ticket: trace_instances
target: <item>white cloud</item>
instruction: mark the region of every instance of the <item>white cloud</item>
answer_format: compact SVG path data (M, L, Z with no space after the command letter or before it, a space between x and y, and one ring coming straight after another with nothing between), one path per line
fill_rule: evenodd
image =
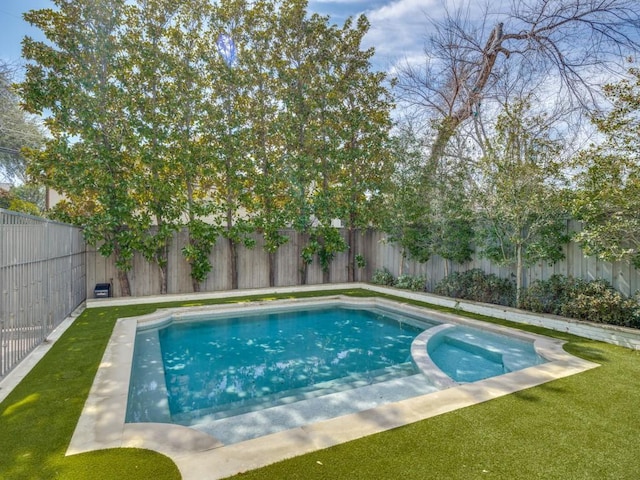
M314 4L364 4L369 3L369 0L315 0L308 3L312 6Z
M416 61L424 55L424 44L430 33L430 21L444 18L448 10L452 14L459 8L463 8L473 17L480 18L488 0L310 0L309 11L330 15L333 21L340 23L349 16L356 16L363 12L370 21L371 27L363 42L363 48L375 47L376 53L374 60L376 68L389 71L400 61ZM495 10L509 0L491 0L491 9Z
M363 11L371 23L371 28L365 39L366 46L374 46L376 50L376 56L379 64L394 65L399 61L412 63L424 61L424 44L430 33L430 25L432 21L444 19L448 12L453 15L457 9L462 8L471 20L483 20L486 3L482 1L456 0L396 0L388 2L377 8L373 7ZM491 11L496 12L502 9L506 4L506 0L494 0L491 4ZM386 67L387 70L393 70L393 67Z
M367 16L373 21L378 22L404 20L415 18L416 13L420 13L422 17L428 11L432 11L434 7L441 8L442 2L435 0L423 1L425 0L397 0L381 7L367 12Z
M438 10L442 11L442 3L438 0L399 0L388 4L376 9L371 9L364 12L371 23L371 27L365 39L366 46L375 46L377 61L389 65L394 65L399 59L420 57L423 50L424 43L428 33L429 17L433 17Z

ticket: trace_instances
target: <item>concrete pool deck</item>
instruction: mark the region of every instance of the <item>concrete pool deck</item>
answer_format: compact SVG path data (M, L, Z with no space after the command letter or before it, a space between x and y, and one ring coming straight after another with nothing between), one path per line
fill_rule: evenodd
M68 455L92 450L119 447L147 448L165 454L176 463L184 479L218 479L263 466L288 458L318 450L496 398L557 379L576 374L598 366L568 354L561 349L562 342L492 325L492 330L508 330L518 336L537 337L536 347L550 362L477 382L459 385L397 401L393 401L355 412L301 424L295 427L236 443L226 444L214 437L191 428L176 425L153 423L124 423L132 355L137 318L118 320L97 373L90 393L68 449ZM361 284L327 285L318 287L230 292L220 292L219 297L319 290L363 288ZM453 315L446 315L423 308L398 304L402 310L418 310L430 318L470 324L486 324ZM140 299L117 299L87 303L91 306L104 306L177 300L172 296ZM253 303L236 306L225 305L217 307L217 311L260 306ZM261 422L271 421L262 412L254 412L253 420L258 427ZM147 321L167 316L165 312L147 316ZM385 302L387 300L354 299L350 297L348 301ZM188 295L177 299L212 298ZM382 292L397 295L398 291L389 289ZM295 302L302 303L315 300L309 299ZM272 306L277 302L263 302ZM328 301L326 297L315 301Z

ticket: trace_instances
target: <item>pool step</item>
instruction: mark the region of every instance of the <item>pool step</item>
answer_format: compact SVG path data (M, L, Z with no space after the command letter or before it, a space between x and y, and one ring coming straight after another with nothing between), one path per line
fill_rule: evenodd
M300 401L349 390L388 381L394 379L416 374L416 369L412 363L408 362L362 374L355 374L338 379L300 388L225 404L210 408L197 410L171 415L171 420L176 423L189 424L195 419L206 416L210 419L215 420L239 415L269 407L290 404Z
M161 350L158 332L156 329L138 333L141 338L136 343L135 357L140 361L134 361L135 374L139 380L135 383L139 386L136 392L129 392L126 422L148 422L167 423L171 422L163 362L161 360ZM136 370L136 365L140 366Z

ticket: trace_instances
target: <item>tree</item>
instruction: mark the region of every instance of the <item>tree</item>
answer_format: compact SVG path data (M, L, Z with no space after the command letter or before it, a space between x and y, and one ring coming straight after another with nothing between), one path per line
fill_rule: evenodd
M594 123L605 140L599 145L593 145L578 155L576 165L580 170L576 178L577 188L573 206L574 215L582 222L582 230L576 234L576 240L582 244L586 255L595 255L608 261L629 260L636 268L640 268L640 177L640 121L637 114L640 109L640 68L631 68L629 77L617 83L604 86L604 93L612 103L612 109L606 114L594 117Z
M284 144L284 170L283 175L286 180L286 194L287 204L283 209L288 223L304 237L308 240L307 244L301 241L300 256L300 283L304 285L307 281L308 268L320 244L310 239L314 230L314 213L316 205L313 194L318 182L318 170L316 166L316 160L322 153L324 138L322 134L323 127L318 113L324 93L324 75L325 69L321 68L329 33L327 19L315 14L307 18L306 0L295 0L282 6L278 34L273 38L282 59L278 73L281 83L283 107L278 118Z
M329 25L326 17L313 16L312 20L314 30L305 33L312 36L313 47L311 83L305 94L310 99L311 115L311 129L315 137L305 165L311 170L310 184L306 186L312 211L312 222L306 225L310 243L303 249L302 255L305 262L310 263L316 254L323 273L323 282L327 284L330 280L330 266L336 254L345 250L347 245L337 229L333 224L333 220L341 218L338 208L337 189L340 165L338 159L342 145L340 137L340 118L335 114L343 98L343 93L336 88L341 61L335 54L339 49L342 31L335 25Z
M305 284L309 264L318 257L325 282L329 281L330 264L337 253L349 249L349 280L354 278L356 250L355 245L355 228L372 225L373 211L383 193L390 174L387 139L390 122L391 97L384 86L385 75L371 72L369 62L374 50L361 50L361 42L369 27L366 18L348 19L342 27L330 25L327 17L306 14L306 1L299 0L281 5L279 28L274 40L279 57L278 77L282 87L282 110L278 116L280 138L284 145L282 173L288 184L283 205L287 221L309 239L301 252L301 278ZM349 231L347 243L333 223L336 219L343 220Z
M484 102L491 98L496 81L510 69L518 69L518 65L525 64L529 71L535 70L542 76L552 76L557 83L555 89L559 97L571 97L583 108L590 109L596 101L593 85L602 70L610 71L620 59L640 48L636 29L640 21L640 13L634 0L533 0L525 2L512 2L510 11L498 17L496 23L492 22L488 12L481 15L479 21L472 21L459 10L448 14L443 21L431 21L430 26L434 32L425 46L425 63L421 66L407 64L400 69L398 91L401 99L409 105L426 111L431 118L437 119L437 127L430 157L431 163L443 156L450 139L461 125L476 114Z
M0 187L0 208L35 215L41 215L41 210L40 206L36 204L36 202L24 199L29 197L29 191L33 191L33 188L26 187L26 191L23 186L20 187L12 187L8 190L2 189Z
M245 146L245 154L254 160L253 173L250 179L252 185L253 197L248 206L248 213L254 226L263 237L268 260L268 278L269 286L276 286L276 251L290 239L281 233L283 228L287 227L286 207L289 203L287 196L287 180L284 173L286 156L280 103L284 92L279 74L282 64L281 54L278 42L273 40L281 29L280 24L287 11L279 12L273 2L263 1L255 3L247 13L245 21L247 27L246 42L244 46L242 63L245 67L243 72L246 88L247 127L251 133Z
M102 255L116 254L122 294L129 294L127 274L135 251L159 266L161 293L167 292L169 246L174 233L187 224L190 238L182 253L192 266L193 287L196 291L212 267L208 256L219 233L225 237L229 254L231 288L238 288L238 247L253 245L256 228L263 234L270 261L270 284L275 284L274 253L287 238L280 232L285 225L302 225L315 235L323 270L327 272L330 259L345 244L330 223L344 214L354 219L361 212L345 211L347 196L351 202L366 189L376 195L375 169L380 169L384 155L383 143L389 124L389 95L380 85L385 75L368 72L372 51L360 52L360 43L369 26L362 16L355 28L349 20L342 30L318 15L307 18L305 1L239 0L175 2L167 0L82 0L75 2L54 0L59 9L29 12L25 18L44 31L50 43L25 40L24 54L31 62L20 90L25 104L33 113L52 112L47 122L53 135L43 152L31 151L33 174L68 198L57 207L59 216L84 226L89 242L99 245Z
M16 67L8 63L0 61L0 180L12 183L19 183L23 184L28 181L26 161L21 152L22 147L37 149L42 147L45 138L42 128L36 118L26 113L20 106L20 100L12 85L15 73Z
M428 261L432 254L429 221L429 210L424 203L428 196L428 188L433 183L421 181L426 177L423 170L424 162L422 143L414 129L412 122L402 122L402 128L392 139L392 150L395 157L395 167L391 180L393 187L385 198L385 212L383 220L383 229L387 232L390 241L398 244L402 251L403 257L409 257L423 263Z
M343 219L347 229L348 281L355 282L356 260L356 229L381 226L378 213L384 196L390 189L390 179L394 167L389 142L389 132L392 124L390 114L393 104L391 95L384 85L386 74L371 72L369 62L375 50L361 51L361 44L370 24L364 16L360 16L354 26L349 19L343 27L336 56L334 91L343 93L339 95L335 114L336 136L340 141L335 161L338 167L336 183L337 217Z
M249 27L245 19L251 5L244 0L228 0L214 5L210 19L211 23L205 34L211 49L204 74L208 90L208 104L201 117L202 141L208 152L205 158L203 185L207 190L207 199L209 203L209 220L222 234L226 241L229 256L231 289L237 289L239 285L238 272L238 246L253 247L255 242L250 235L255 229L247 215L247 209L252 200L251 183L254 174L252 158L245 152L251 137L248 120L252 114L247 108L247 94L249 75L245 76L248 60L244 50L251 49ZM221 41L234 46L226 50L221 47Z
M61 218L83 226L89 244L97 244L103 256L115 255L121 294L126 296L131 294L127 273L131 269L133 255L145 231L146 224L137 210L136 192L133 187L140 164L127 148L131 127L126 116L127 95L123 88L124 77L127 73L125 56L121 54L121 28L125 6L124 0L81 0L72 2L53 0L59 10L43 9L26 13L24 19L44 32L48 42L38 42L27 36L23 42L23 55L28 61L25 78L18 88L27 111L41 115L46 109L50 112L45 122L52 136L46 143L44 151L30 150L28 156L30 161L29 170L32 176L66 196L67 200L56 206Z
M564 257L563 246L569 239L566 233L566 207L561 191L563 178L559 141L554 141L543 118L528 115L529 107L525 100L506 108L498 119L495 137L487 142L487 155L479 162L479 180L475 195L478 210L479 224L477 239L483 254L498 264L516 265L516 303L519 304L525 266L540 261L556 262Z
M146 259L158 265L160 278L160 294L168 293L168 252L173 236L182 226L186 200L183 166L185 155L175 146L188 147L188 142L184 142L182 128L186 117L193 114L190 102L183 104L184 95L178 93L188 80L185 76L180 61L192 52L176 49L175 36L186 35L193 22L197 24L202 11L193 2L182 8L176 2L168 0L143 0L127 9L125 24L126 33L122 40L122 50L125 56L127 75L122 79L127 96L127 119L132 128L127 147L131 155L137 159L139 174L135 176L132 187L136 191L137 211L146 224L146 233L140 243L140 249Z
M389 234L390 240L398 243L403 250L403 255L425 263L435 254L446 260L445 268L448 273L450 262L462 263L471 259L473 234L473 216L469 199L467 158L461 151L459 157L448 157L435 164L427 165L428 147L426 134L417 131L413 120L404 120L402 124L402 129L394 138L396 157L396 169L393 176L393 188L388 197L389 204L385 228Z

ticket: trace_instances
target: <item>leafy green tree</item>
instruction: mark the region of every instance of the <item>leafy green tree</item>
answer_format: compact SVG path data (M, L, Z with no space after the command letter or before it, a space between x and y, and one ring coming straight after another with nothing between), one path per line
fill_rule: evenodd
M200 286L207 278L213 267L210 258L211 251L221 233L220 227L206 221L207 216L212 212L212 206L208 196L208 178L214 173L207 161L210 146L207 142L208 134L202 118L206 118L206 112L213 99L202 93L210 90L209 77L206 73L213 46L210 42L211 36L203 35L211 12L211 5L207 0L191 1L188 7L179 12L177 21L168 36L168 48L173 64L175 81L164 87L171 88L172 108L170 116L173 120L172 147L169 152L173 159L173 165L184 183L178 190L184 191L188 241L182 252L184 257L190 263L193 291L200 291Z
M369 73L372 51L360 52L360 43L369 26L364 17L341 28L329 24L328 18L306 14L306 1L239 0L176 2L165 0L110 1L82 0L76 2L54 1L59 10L38 10L25 17L46 33L49 43L25 39L25 54L32 62L20 90L25 104L33 113L52 112L47 121L53 135L43 152L31 151L33 174L67 197L57 208L59 216L83 225L89 241L98 245L103 255L115 254L123 295L129 294L127 275L135 251L159 266L161 292L167 292L168 249L175 232L187 225L190 238L182 253L192 266L193 289L197 290L212 268L208 254L220 233L228 245L231 288L238 288L238 247L253 245L256 228L263 236L270 261L270 284L275 284L274 254L286 238L280 231L290 224L307 233L326 275L332 257L347 246L332 224L334 219L348 219L351 230L371 223L371 210L382 189L386 162L385 141L389 125L390 98L381 84L385 75ZM233 51L221 48L221 40L236 45ZM361 198L369 198L369 214L362 207Z
M330 24L328 17L307 14L305 0L279 3L277 28L272 36L272 58L278 81L275 87L281 108L275 117L276 125L270 136L281 144L272 146L274 172L280 172L271 182L282 186L278 201L281 215L276 219L292 226L308 239L301 252L301 282L305 283L309 264L317 257L323 270L324 281L328 281L330 263L337 253L348 247L334 224L334 220L341 219L354 233L357 226L370 225L364 210L371 211L382 191L382 170L386 164L385 145L389 122L390 99L382 84L385 75L371 73L369 62L373 50L361 51L361 42L369 24L363 16L354 23L350 18L341 28ZM356 256L355 243L350 234L354 248L350 249L351 279ZM370 200L359 204L356 199Z
M372 226L377 217L374 213L386 189L392 168L388 145L392 99L384 86L385 74L371 72L370 60L374 50L362 50L362 40L370 25L363 15L356 20L348 19L342 27L330 25L327 17L305 15L306 2L298 1L282 6L278 48L284 60L279 69L279 77L283 82L283 103L285 108L279 117L287 161L283 171L290 185L287 197L286 215L293 226L308 237L309 241L301 253L301 271L304 284L308 265L317 256L323 271L323 281L328 281L330 263L337 253L348 249L348 278L353 281L357 256L355 234L357 228ZM336 219L343 220L348 232L346 241L333 224Z
M300 249L300 284L306 284L308 267L320 245L311 239L314 228L314 192L317 185L318 169L315 161L321 154L323 140L318 112L324 90L321 62L324 54L323 39L328 38L327 18L315 14L307 18L306 0L295 0L282 5L278 27L278 33L273 39L282 59L278 72L281 83L283 108L278 117L284 145L284 169L283 176L286 180L286 204L283 209L288 223L310 241Z
M394 136L392 140L392 146L396 167L391 178L393 187L385 199L385 205L383 221L383 228L389 236L389 240L398 244L402 250L404 255L423 263L428 261L432 253L431 246L428 212L424 202L427 197L423 182L423 155L419 139L411 124L403 124L404 129Z
M459 264L470 261L473 253L473 244L475 237L475 224L472 206L467 195L468 191L461 180L456 174L456 172L452 172L448 177L444 175L440 178L444 181L438 184L437 194L434 199L433 214L431 225L431 243L433 253L446 260L445 265L445 276L449 274L451 262Z
M126 296L131 294L127 273L131 269L133 255L147 227L136 210L134 181L139 172L138 160L128 151L130 125L126 117L127 96L123 89L124 76L127 72L125 56L121 54L121 28L125 6L124 0L81 0L72 2L53 0L58 10L45 9L27 12L24 19L44 32L48 42L39 42L27 36L23 42L23 55L28 61L25 79L18 87L24 106L30 113L41 114L46 110L50 113L45 122L51 134L43 151L31 150L28 155L30 162L29 169L31 176L66 196L56 209L60 217L83 226L88 243L98 245L101 255L115 255L121 294Z
M137 210L146 223L147 231L141 242L140 249L146 259L158 265L160 278L160 293L166 293L168 285L168 252L172 238L182 226L186 200L184 174L182 163L185 159L183 153L175 146L186 147L181 129L185 116L193 113L190 104L181 103L184 97L179 91L187 81L183 76L184 70L180 68L180 60L191 52L178 49L173 37L185 34L200 13L195 3L184 5L168 0L145 0L127 8L122 46L125 53L127 74L123 81L128 97L127 109L131 130L127 147L130 153L138 160L139 174L135 177L133 186L136 192Z
M240 63L246 67L243 72L247 94L247 126L250 131L245 148L245 154L254 160L254 173L251 177L253 197L247 208L252 223L264 239L264 249L268 256L269 286L274 286L276 277L275 264L276 253L279 247L288 241L288 237L280 233L287 225L286 207L289 203L287 196L287 184L284 172L285 162L283 130L280 105L283 94L283 90L278 72L282 64L281 56L274 38L280 28L280 13L273 1L261 1L254 3L246 15L247 41L243 49L243 57Z
M446 163L444 159L427 167L428 162L423 142L409 124L405 124L405 129L394 138L397 158L396 162L397 166L393 176L393 193L388 197L390 213L385 227L391 239L399 244L407 256L419 262L426 262L435 254L448 261L445 265L448 271L449 262L462 263L469 260L473 252L472 245L474 233L473 216L468 196L468 169L463 161Z
M335 113L343 97L337 88L340 61L335 54L341 37L339 28L335 25L328 25L327 19L315 16L312 31L305 33L312 36L314 41L313 74L310 87L305 94L311 98L311 128L315 137L305 166L311 170L311 183L307 186L313 219L307 230L310 240L303 253L305 261L310 262L313 253L317 255L323 274L323 282L327 284L330 280L330 264L336 254L345 250L347 246L342 237L333 225L334 219L340 218L339 202L337 196L340 167L338 159L342 145L339 134L339 119Z
M391 124L390 112L393 106L391 95L384 85L386 74L370 71L370 61L374 49L361 50L362 41L369 28L369 21L361 15L354 26L350 19L343 26L335 56L335 86L337 105L334 122L335 136L339 141L334 161L337 165L335 196L336 216L344 220L347 229L348 281L354 281L356 268L356 229L380 226L379 213L383 197L390 189L390 179L394 168L389 139Z
M604 86L604 93L612 103L612 110L607 114L593 119L598 130L605 138L600 145L589 147L578 156L576 166L581 169L576 178L577 188L573 206L574 215L582 222L582 230L576 234L576 240L582 244L585 254L594 255L609 261L629 260L636 268L640 268L640 147L638 112L640 108L640 68L631 68L627 79Z
M555 262L564 258L563 245L569 240L566 231L566 206L561 189L563 179L559 142L553 140L543 118L529 115L529 105L524 101L507 106L498 119L495 138L489 139L486 146L487 154L479 163L480 178L475 195L479 219L477 239L484 255L499 264L516 265L516 303L519 304L525 266L541 261Z
M12 187L8 190L2 189L0 187L0 208L34 215L41 215L41 210L37 204L31 201L23 199L25 198L24 192L19 192L16 187Z
M209 104L201 119L202 137L208 153L204 160L206 164L203 185L208 188L207 195L210 207L208 220L221 232L226 241L229 255L231 289L238 289L238 246L253 247L255 243L251 235L255 229L247 213L252 197L253 159L245 152L252 136L248 120L252 113L247 109L248 102L247 93L250 76L246 74L248 60L245 50L250 48L250 35L246 17L251 5L244 0L227 0L213 6L209 29L205 33L211 49L205 71ZM227 56L219 47L218 42L222 36L234 42L236 53L233 58Z
M42 187L32 182L10 187L10 193L13 197L26 203L30 212L38 212L39 216L45 209L45 193Z

